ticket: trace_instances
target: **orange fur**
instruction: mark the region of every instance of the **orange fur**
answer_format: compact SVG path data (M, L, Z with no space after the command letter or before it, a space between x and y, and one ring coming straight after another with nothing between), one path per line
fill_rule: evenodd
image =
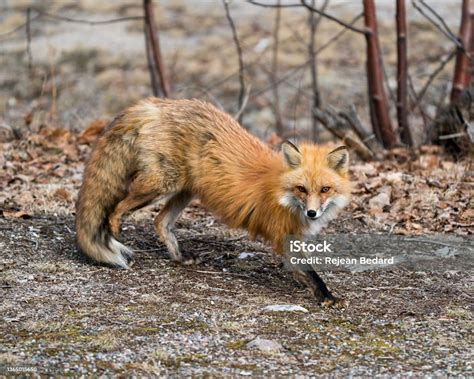
M195 100L164 100L148 98L125 110L102 135L96 145L86 169L77 207L77 231L79 248L95 260L125 267L124 260L113 255L129 255L130 251L122 248L116 240L122 215L147 204L157 197L174 194L155 221L158 233L176 260L181 260L179 249L170 229L178 214L193 196L198 197L202 204L231 227L246 229L252 237L261 236L272 243L277 254L283 253L283 240L286 235L317 231L323 223L305 217L308 207L323 207L328 198L338 199L338 206L349 199L351 186L347 176L347 158L345 150L335 151L333 145L320 146L304 144L298 149L286 146L288 155L275 152L241 127L233 118L207 103ZM327 193L322 193L322 187L330 187ZM335 203L326 206L335 209ZM298 190L302 185L304 193Z

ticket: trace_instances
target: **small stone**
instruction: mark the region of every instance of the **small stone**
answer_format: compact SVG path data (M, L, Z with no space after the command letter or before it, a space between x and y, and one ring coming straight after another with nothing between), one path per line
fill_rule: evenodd
M263 339L259 337L257 337L251 341L247 343L246 347L249 348L255 348L261 351L266 352L279 352L283 347L281 344L273 340Z
M274 312L302 312L307 313L308 311L307 309L301 306L297 305L296 305L274 304L276 305L270 305L263 308L263 311Z
M7 142L11 141L15 139L15 134L13 128L9 125L4 124L0 124L0 142Z
M383 187L378 195L377 195L373 197L369 200L369 208L372 210L377 209L381 209L385 206L390 205L391 190L390 187Z
M257 255L254 253L247 252L243 252L239 254L238 259L246 259L255 257Z

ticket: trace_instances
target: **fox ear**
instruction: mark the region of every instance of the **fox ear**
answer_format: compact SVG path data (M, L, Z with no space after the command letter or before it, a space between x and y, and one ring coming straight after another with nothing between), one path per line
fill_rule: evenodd
M283 142L281 146L281 150L283 154L285 162L290 168L295 168L299 166L301 162L301 154L297 147L291 142L287 140Z
M331 151L328 155L327 159L329 167L338 172L346 172L348 167L349 159L349 154L346 146L341 146Z

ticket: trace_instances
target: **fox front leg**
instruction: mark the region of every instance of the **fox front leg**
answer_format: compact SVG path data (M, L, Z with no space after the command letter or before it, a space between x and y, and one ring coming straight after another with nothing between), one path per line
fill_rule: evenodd
M336 303L336 298L331 294L326 285L319 275L313 270L311 266L307 265L303 269L299 269L293 272L294 278L299 282L306 285L311 291L314 296L321 305L326 306L332 305Z

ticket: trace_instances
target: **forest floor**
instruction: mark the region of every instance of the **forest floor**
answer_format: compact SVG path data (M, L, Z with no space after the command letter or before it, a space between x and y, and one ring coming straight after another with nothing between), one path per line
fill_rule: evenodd
M321 273L329 287L342 301L333 308L321 308L304 288L296 283L267 246L259 241L250 241L244 232L230 230L200 207L198 200L185 210L177 225L177 236L184 249L198 254L203 262L195 267L172 264L154 232L152 220L161 206L155 204L133 214L123 224L123 241L137 252L130 270L120 270L97 266L85 261L76 251L74 227L74 205L90 143L100 129L94 126L81 135L58 128L43 127L39 133L26 133L18 139L2 144L0 184L0 273L3 321L0 326L2 371L25 368L52 375L68 374L222 375L315 374L327 373L345 375L408 374L472 375L472 280L473 276L472 203L468 162L453 162L443 157L436 147L425 147L416 160L405 150L393 151L391 158L381 162L352 164L350 174L354 182L353 201L337 220L328 226L327 233L346 236L357 235L360 239L347 242L345 249L400 256L402 250L429 256L461 257L456 266L429 271L422 264L412 269L395 266L382 270L334 272ZM271 305L298 305L308 311L273 312L264 308ZM380 246L379 235L390 236L390 241ZM417 237L422 243L408 242ZM435 243L423 243L437 237Z
M91 145L104 126L120 109L150 94L141 20L92 26L43 17L32 23L31 68L30 72L24 30L5 37L0 45L0 292L0 375L29 370L54 376L71 374L100 375L274 375L319 374L372 376L378 374L472 376L473 295L472 244L474 210L472 159L455 161L436 146L423 146L417 153L395 148L383 161L365 163L351 158L350 176L354 183L353 200L325 232L342 236L360 235L359 242L347 242L346 249L363 249L384 235L390 242L369 253L396 254L401 246L425 256L455 255L459 266L430 271L399 266L370 271L322 272L326 284L342 301L333 307L321 308L261 241L250 241L244 232L228 229L194 201L177 223L177 236L184 249L198 254L203 262L196 266L173 265L154 232L151 221L161 206L155 203L124 220L123 241L137 252L130 270L119 270L93 265L78 254L75 246L74 205ZM213 5L188 8L186 1L155 2L162 46L175 97L206 99L234 114L237 109L238 69L232 36L222 8ZM270 70L271 66L274 13L240 1L230 4L244 51L247 83L253 84L249 101L242 125L266 141L272 136L274 123ZM363 36L347 32L317 56L322 103L343 109L355 104L363 122L368 125ZM2 13L1 34L23 24L26 8L33 3L38 9L72 17L100 20L141 14L141 5L135 2L45 2L18 0ZM415 90L419 92L441 60L448 56L454 46L410 8L409 19L410 70ZM292 137L307 137L311 127L310 106L312 99L309 70L299 70L279 87L284 125ZM307 61L308 15L303 11L282 11L279 77ZM452 78L453 61L442 70L422 100L423 113L416 109L410 113L410 123L420 132L435 114ZM391 2L379 6L380 36L388 77L386 86L394 90L395 51ZM360 12L360 4L333 1L327 11L349 21ZM324 19L316 36L320 47L340 32L339 26ZM458 4L433 4L455 31L459 14ZM264 307L291 304L305 309L276 312ZM327 140L327 133L319 127L318 141ZM418 238L407 246L408 238Z
M323 374L372 376L377 374L422 375L472 375L472 270L449 270L438 273L397 269L363 272L326 272L322 274L327 284L342 301L337 306L324 308L316 304L305 288L298 286L265 246L258 242L250 242L243 233L230 231L199 208L191 207L177 226L177 235L185 250L196 252L204 262L197 266L181 266L172 263L155 235L151 222L125 223L124 241L136 250L133 267L127 271L96 266L84 261L75 250L73 217L55 216L34 216L29 219L0 219L2 322L0 328L2 352L0 356L3 371L16 367L31 367L39 373L53 375L75 374L138 375L268 375ZM283 304L300 306L308 311L272 312L264 307ZM473 245L470 239L471 267ZM249 253L243 260L241 253ZM256 347L251 344L257 338Z

